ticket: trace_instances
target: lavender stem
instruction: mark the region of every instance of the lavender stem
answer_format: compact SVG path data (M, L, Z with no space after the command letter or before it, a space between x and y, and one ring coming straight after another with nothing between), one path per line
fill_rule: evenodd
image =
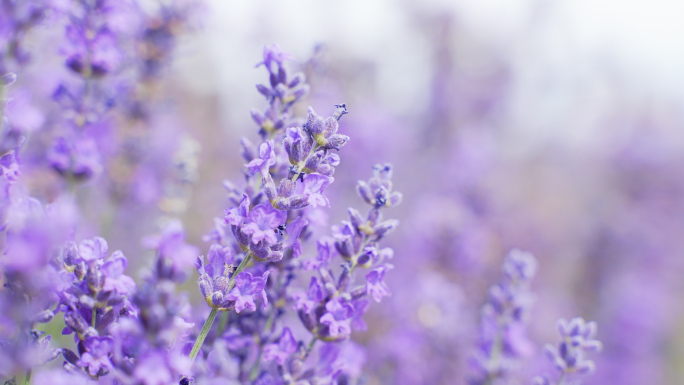
M213 307L200 333L197 338L189 356L193 363L212 325L219 310ZM231 291L235 285L235 278L238 274L244 270L248 263L251 259L251 253L247 253L245 257L235 271L230 280L228 287L227 292Z

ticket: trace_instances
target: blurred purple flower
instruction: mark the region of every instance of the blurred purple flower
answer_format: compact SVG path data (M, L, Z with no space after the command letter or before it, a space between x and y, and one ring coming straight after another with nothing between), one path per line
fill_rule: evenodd
M297 350L298 345L292 334L291 330L285 326L277 344L268 344L264 346L264 350L263 357L265 361L270 361L275 359L279 365L284 365L287 358Z
M268 302L264 288L269 275L268 269L261 277L256 277L248 272L241 272L235 279L235 286L228 294L225 298L231 301L235 301L235 310L238 314L246 308L252 311L256 311L255 299L261 299L264 307L266 306Z

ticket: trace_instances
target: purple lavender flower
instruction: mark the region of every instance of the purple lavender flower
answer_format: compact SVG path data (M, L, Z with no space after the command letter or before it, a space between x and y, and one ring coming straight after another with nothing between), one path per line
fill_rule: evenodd
M268 173L268 169L276 163L275 156L274 148L274 144L272 140L266 142L261 144L259 148L259 157L252 160L249 164L245 165L248 169L249 174L252 174L258 171L263 174Z
M278 45L273 44L269 46L264 46L263 51L263 61L256 64L256 66L264 65L269 72L274 72L278 69L273 67L274 62L278 67L282 67L284 62L287 60L295 60L291 55L287 53L282 51Z
M292 296L295 301L295 310L302 310L304 314L309 314L313 311L317 304L324 299L323 291L319 282L318 278L314 276L311 279L309 287L308 292L304 293L297 293Z
M392 174L392 166L388 164L383 165L376 165L374 168L374 175L368 182L358 181L357 190L360 196L368 203L374 206L379 207L385 206L389 207L397 205L402 201L402 194L398 192L392 192L392 184L391 180Z
M268 302L264 289L270 271L266 271L261 277L254 277L250 272L243 272L237 275L235 279L235 286L225 298L230 301L235 301L235 310L238 314L246 308L252 311L256 311L255 299L261 299L263 306L266 306Z
M327 312L321 317L320 322L324 325L328 325L328 333L329 337L321 337L325 340L336 340L343 339L349 336L351 332L351 318L354 314L354 307L350 304L345 302L338 298L334 298L326 304L326 308Z
M303 217L298 217L290 223L287 227L287 231L288 237L283 243L283 249L292 249L292 257L295 258L299 257L302 253L302 248L300 240L300 235L302 231L308 224L307 220L303 219Z
M308 174L303 177L303 183L298 185L298 192L306 197L306 201L313 207L323 206L330 207L329 199L322 194L328 186L334 181L334 178L318 174Z
M287 358L297 350L298 345L292 334L291 330L285 326L277 344L274 343L264 346L264 350L263 357L265 361L270 361L275 359L279 365L284 365Z
M585 358L586 352L597 352L601 350L602 346L601 342L595 339L598 325L594 322L586 322L582 317L576 317L568 322L564 318L557 321L557 329L562 339L556 348L549 343L544 347L544 352L547 357L554 365L559 374L558 384L562 384L567 376L573 374L587 374L595 371L595 366L594 362ZM540 385L546 385L552 383L548 375L534 378L534 383Z
M165 226L159 235L148 236L143 239L143 243L146 247L157 250L160 256L169 260L176 269L184 269L187 267L192 266L199 252L197 247L185 243L185 232L180 220L172 220Z
M252 209L249 213L248 221L243 227L242 232L251 236L251 240L253 244L257 244L263 240L266 245L272 245L276 243L277 239L274 230L285 223L287 212L275 209L269 204L260 204Z
M367 294L372 296L375 301L379 303L383 297L391 295L389 289L384 281L385 272L392 266L390 265L383 265L373 270L366 275L366 281L367 279L366 288Z
M133 293L137 287L133 279L128 276L123 274L128 264L127 259L121 251L117 251L112 254L109 261L104 264L101 269L104 279L103 290L116 292L117 294L126 295Z
M324 119L317 115L313 109L314 108L309 107L306 124L304 126L304 131L310 134L318 145L326 149L333 149L338 150L342 147L349 141L349 137L337 133L339 127L338 120L342 115L347 113L346 106L343 104L338 106L335 115Z
M83 344L86 352L82 354L80 359L77 363L78 366L86 368L89 374L93 376L102 375L113 368L113 365L109 358L109 355L113 348L113 341L111 337L87 337Z
M481 317L481 342L473 363L480 373L478 377L471 380L472 384L490 384L498 379L505 379L513 364L518 357L529 351L528 344L523 332L524 315L533 302L533 296L529 288L531 280L536 273L537 263L532 254L513 249L505 258L502 269L504 276L500 283L491 287L489 291L489 302L482 308Z
M234 256L231 249L217 244L213 244L210 249L208 255L209 264L204 266L204 256L197 257L196 266L197 270L200 275L198 282L202 294L209 306L219 308L230 308L233 304L228 301L227 297L230 283L229 274L233 272L235 266L233 266Z
M70 141L63 137L58 137L47 155L47 159L51 167L61 175L72 176L78 179L87 179L101 172L103 167L100 153L94 140L86 137L76 138Z

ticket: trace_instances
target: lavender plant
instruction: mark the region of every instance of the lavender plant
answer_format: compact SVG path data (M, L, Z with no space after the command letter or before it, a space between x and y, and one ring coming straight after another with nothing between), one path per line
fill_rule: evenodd
M598 325L594 322L586 322L582 317L576 317L569 321L561 318L557 323L557 329L562 339L556 347L550 344L545 345L544 351L547 357L554 365L558 372L558 376L555 382L548 376L542 376L534 378L534 384L539 385L549 385L554 384L561 385L567 383L579 383L577 382L568 382L568 377L577 374L588 374L595 370L595 363L585 357L587 352L596 352L600 351L602 346L601 342L595 339Z
M530 289L530 284L537 271L537 262L533 255L519 250L512 250L506 257L503 263L502 269L504 276L500 283L491 287L489 291L489 302L482 308L481 321L481 341L474 362L481 375L472 380L471 384L494 384L501 383L507 378L510 371L515 368L516 360L528 349L530 344L525 337L524 324L524 319L534 299L533 295Z
M345 104L337 105L333 116L323 119L310 107L306 120L301 126L290 117L290 105L303 96L307 88L302 74L296 74L291 81L283 63L290 57L273 46L264 48L263 63L269 73L270 88L261 85L256 88L267 98L269 105L265 113L251 112L263 141L257 153L248 140L242 139L243 156L247 162L247 185L242 189L226 183L236 207L226 209L226 216L206 238L214 242L207 255L208 263L201 256L196 262L200 291L212 310L190 354L191 360L197 356L219 311L236 311L221 321L220 330L226 330L223 334L214 336L210 362L230 350L237 358L238 380L264 382L279 378L285 381L321 381L342 375L326 367L303 370L317 340L333 342L347 340L353 328L364 328L362 317L368 306L367 294L377 301L390 293L383 280L386 270L392 267L384 262L392 255L391 249L378 249L378 242L397 226L397 220L382 221L380 209L400 204L402 194L392 191L391 165L377 165L370 182L359 182L358 192L372 208L365 218L356 209L348 209L351 220L333 229L334 238L328 237L318 240L318 256L302 263L297 260L302 253L301 236L306 234L308 207L330 206L324 191L333 181L334 167L339 164L339 156L331 151L341 149L350 138L338 133L338 121L347 111ZM277 324L286 314L289 306L294 306L304 327L312 334L308 344L295 340L291 328L285 327L277 334ZM296 276L302 270L314 270L319 277L312 277L308 291L291 294ZM371 268L365 285L353 286L354 272L358 267ZM330 268L330 261L337 253L344 259L343 269L337 276ZM269 361L276 361L277 371L267 370ZM208 372L221 373L220 368L208 366ZM337 349L325 348L335 357ZM234 239L226 238L228 228ZM261 181L253 177L257 172L261 175Z

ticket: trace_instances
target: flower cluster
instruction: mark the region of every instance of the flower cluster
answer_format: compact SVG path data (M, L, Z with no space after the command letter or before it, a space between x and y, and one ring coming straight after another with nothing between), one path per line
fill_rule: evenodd
M535 298L530 290L530 284L537 271L537 262L532 254L518 250L512 250L506 257L503 263L502 270L504 275L501 281L489 289L489 301L482 307L481 318L481 341L473 363L481 374L478 378L472 380L472 384L491 384L496 380L507 376L509 371L515 367L516 359L530 350L530 344L525 337L524 324L524 318Z
M594 362L585 358L586 352L596 352L600 351L602 346L601 342L595 339L598 325L594 322L586 322L582 317L576 317L568 322L564 318L557 321L557 329L562 339L557 347L550 344L545 345L544 351L549 360L553 363L559 374L558 384L563 383L566 376L574 374L587 374L592 372L595 368ZM534 383L538 385L550 385L554 382L547 376L535 377Z

